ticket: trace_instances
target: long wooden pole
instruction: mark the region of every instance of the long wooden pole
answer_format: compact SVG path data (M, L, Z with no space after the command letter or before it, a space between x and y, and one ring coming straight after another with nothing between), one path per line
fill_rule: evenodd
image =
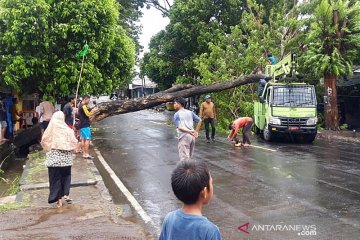
M78 93L81 80L81 78L83 70L84 65L85 55L83 55L82 60L82 62L80 72L78 81L77 86L76 94L75 99L75 106L73 107L77 108L77 105ZM75 125L75 112L74 114L73 121L73 125Z
M77 101L79 88L81 80L81 78L83 70L84 65L85 55L84 55L82 59L81 69L80 72L78 81L77 86L75 101L75 107L77 107Z

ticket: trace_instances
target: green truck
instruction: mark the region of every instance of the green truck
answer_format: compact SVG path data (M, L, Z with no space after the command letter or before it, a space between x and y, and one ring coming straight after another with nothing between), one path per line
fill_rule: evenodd
M255 133L262 134L265 141L271 141L276 136L282 137L289 136L293 139L300 139L305 142L309 143L313 142L316 137L317 131L317 102L316 98L315 87L299 81L296 74L297 60L295 54L290 54L281 61L274 65L267 65L265 72L267 79L259 83L259 101L254 101L254 129Z

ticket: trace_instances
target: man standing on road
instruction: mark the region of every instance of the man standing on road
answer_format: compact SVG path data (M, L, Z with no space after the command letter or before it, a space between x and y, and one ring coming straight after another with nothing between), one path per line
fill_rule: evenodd
M87 107L90 101L90 97L89 95L85 95L84 97L83 95L83 99L79 106L78 113L80 121L80 135L82 143L83 158L88 159L93 159L93 158L89 153L89 147L92 136L91 133L90 125L90 121L89 116L90 118L91 114Z
M55 111L54 105L51 102L47 101L42 101L39 106L40 106L40 114L39 119L42 118L42 121L41 126L43 131L45 131L50 121L52 116Z
M201 120L196 114L191 111L184 108L186 104L186 100L181 97L175 99L175 103L174 105L176 112L174 116L174 121L177 128L178 138L179 140L178 145L179 155L180 161L188 160L191 159L194 151L195 144L195 140L198 136L201 125ZM194 122L197 122L196 130L194 130Z
M200 109L200 118L204 120L205 126L206 135L207 143L210 143L209 130L209 124L211 124L211 130L212 128L211 135L211 139L214 143L215 139L215 127L216 115L214 103L213 103L210 95L206 95L205 97L205 101L201 104Z
M74 120L73 107L75 103L75 97L74 95L70 95L66 104L64 105L63 110L65 117L65 122L72 130L73 128Z
M245 146L250 146L251 144L250 137L251 128L253 124L253 119L250 117L242 117L237 119L230 124L229 125L229 130L231 130L230 135L229 133L228 139L230 139L230 141L235 141L235 146L241 146L242 144ZM238 132L241 129L239 128L243 128L243 141L241 144L239 141L236 137Z

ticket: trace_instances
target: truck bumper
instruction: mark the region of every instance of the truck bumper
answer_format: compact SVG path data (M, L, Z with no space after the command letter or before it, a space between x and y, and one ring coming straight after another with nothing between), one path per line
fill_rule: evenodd
M272 125L270 123L269 127L273 132L286 133L303 134L307 134L316 133L317 131L317 130L316 126L290 126Z

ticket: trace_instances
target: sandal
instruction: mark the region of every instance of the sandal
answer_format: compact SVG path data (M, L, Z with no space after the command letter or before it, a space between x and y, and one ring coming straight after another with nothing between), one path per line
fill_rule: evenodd
M67 204L72 204L73 200L74 199L68 198L66 199L64 199Z

